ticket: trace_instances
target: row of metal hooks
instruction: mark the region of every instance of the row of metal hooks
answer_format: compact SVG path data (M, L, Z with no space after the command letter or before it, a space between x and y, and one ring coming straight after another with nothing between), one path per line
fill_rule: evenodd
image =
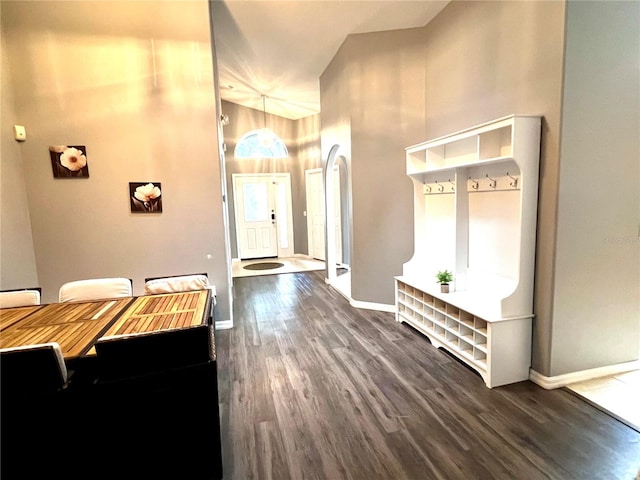
M509 172L506 172L506 175L509 179L508 185L513 188L518 188L518 177L514 177L509 174ZM490 188L496 189L497 187L498 180L489 176L489 174L485 174L485 178L489 180L488 184ZM474 190L478 190L480 184L479 180L469 177L471 184L471 188Z
M428 194L433 193L448 193L455 192L455 183L450 179L446 182L450 185L447 185L440 183L436 180L434 184L425 184L424 189L424 193ZM445 188L448 188L448 191L445 192Z
M489 191L510 190L519 189L520 178L507 172L504 176L499 176L493 177L486 173L485 177L479 178L468 177L467 188L468 192L481 191ZM452 179L448 179L447 181L443 182L437 180L432 183L425 183L424 188L424 194L431 194L454 193L456 185Z

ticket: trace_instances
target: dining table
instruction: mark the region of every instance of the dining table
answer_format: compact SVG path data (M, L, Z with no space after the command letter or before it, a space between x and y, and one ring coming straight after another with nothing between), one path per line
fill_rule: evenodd
M80 302L66 302L45 304L33 309L30 313L23 315L0 332L0 348L14 347L54 342L58 343L64 359L69 360L85 355L95 342L134 299L130 297L109 299ZM17 316L16 311L23 307L0 310L0 317L12 317Z
M135 298L118 319L116 319L105 333L106 336L129 334L193 326L205 323L210 301L209 289L186 292L148 295Z
M64 360L68 361L95 355L95 342L102 337L106 337L181 328L206 323L209 315L210 289L202 290L76 302L65 302L45 304L39 306L19 307L0 309L0 348L5 348L53 342L59 343Z
M124 475L128 478L222 478L222 462L217 375L211 289L165 293L88 301L52 303L35 306L0 309L0 349L52 342L59 344L69 375L64 387L53 392L43 403L39 394L11 401L15 389L0 389L5 412L12 411L2 418L3 438L11 438L10 442L2 442L3 479L8 469L7 478L24 478L26 466L22 460L24 452L35 448L58 460L69 454L72 445L73 455L84 460L83 465L73 462L65 464L65 476L74 479L86 478L88 465L99 468L100 478L113 478ZM113 447L113 438L118 438L119 451L131 453L126 469L117 461L104 462ZM194 434L203 441L184 442ZM90 441L86 436L88 425L91 429ZM56 434L53 442L49 437L52 431Z

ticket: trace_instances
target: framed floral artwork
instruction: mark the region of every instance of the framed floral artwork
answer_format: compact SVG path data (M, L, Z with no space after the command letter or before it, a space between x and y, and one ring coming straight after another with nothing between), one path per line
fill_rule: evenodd
M162 192L161 183L157 182L129 182L129 191L131 210L132 213L162 213Z
M57 146L50 146L49 148L54 178L89 178L89 169L87 161L86 150L86 146L77 146L59 145Z

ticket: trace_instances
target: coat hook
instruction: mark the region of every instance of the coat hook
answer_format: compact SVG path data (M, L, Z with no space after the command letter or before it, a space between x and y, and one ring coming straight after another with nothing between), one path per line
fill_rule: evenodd
M515 188L517 187L518 183L518 179L517 177L513 177L508 173L510 172L506 172L506 174L511 180L512 181L508 184L511 186Z
M490 188L496 188L496 180L488 176L490 175L486 174L486 178L490 180L489 185Z
M425 189L425 193L431 193L431 186L425 184L424 191Z
M453 192L455 192L455 184L452 180L451 182L451 179L448 179L448 182L453 186L451 187Z
M473 179L470 177L467 178L472 182L472 189L477 190L478 190L479 186L479 182L478 181Z
M437 185L438 189L439 192L443 192L444 188L441 184L438 183L438 181L435 181L436 185Z

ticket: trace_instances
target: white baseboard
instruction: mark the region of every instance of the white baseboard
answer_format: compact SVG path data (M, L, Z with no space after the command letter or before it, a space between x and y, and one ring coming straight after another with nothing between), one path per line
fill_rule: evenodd
M382 311L386 312L395 313L395 305L384 304L380 303L368 302L354 300L351 296L339 288L335 281L332 281L325 277L324 281L329 285L336 291L341 294L344 298L348 300L351 306L355 308Z
M393 305L378 303L358 301L351 299L349 299L351 306L356 308L374 310L395 313L395 305Z
M216 321L215 324L215 328L216 330L229 329L233 327L233 321L231 320L224 320L222 321Z
M554 389L563 387L571 384L596 378L603 377L634 370L640 369L640 360L629 362L569 373L550 377L541 374L532 369L530 371L529 379L541 387L547 389Z
M309 255L300 253L294 253L292 256L288 257L281 257L284 258L303 258L313 260L317 260ZM318 261L320 261L319 259Z

